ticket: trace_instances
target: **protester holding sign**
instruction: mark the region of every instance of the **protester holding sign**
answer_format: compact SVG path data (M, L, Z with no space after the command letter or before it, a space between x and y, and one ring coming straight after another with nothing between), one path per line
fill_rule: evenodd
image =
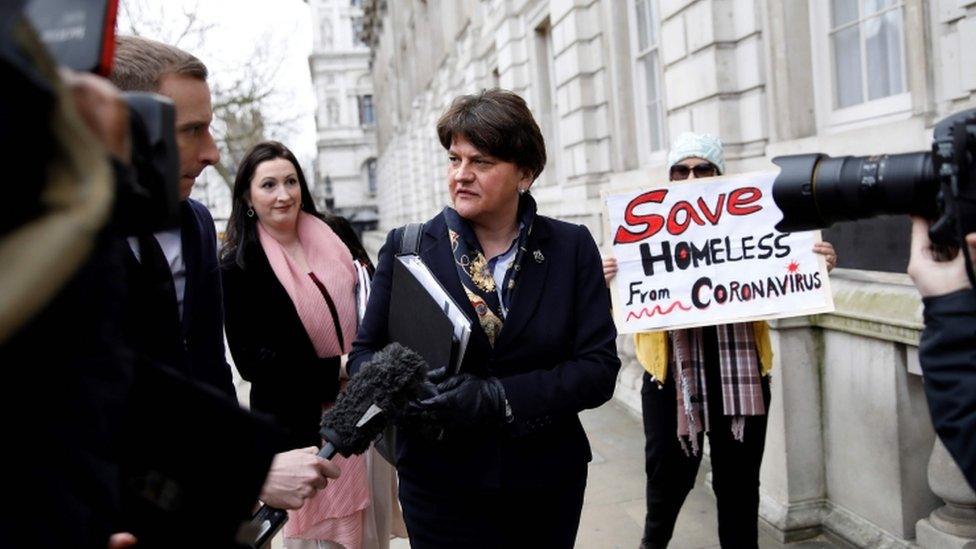
M765 320L640 333L636 333L636 354L645 369L641 394L646 443L645 450L647 512L641 548L666 547L671 538L679 510L694 484L701 459L702 435L709 434L714 489L718 504L719 536L722 547L757 547L759 469L763 453L770 395L768 374L772 366L772 350ZM674 142L668 158L670 181L681 181L716 176L726 173L722 141L712 135L684 133ZM731 245L729 238L705 240L700 257L709 264L761 258L768 248L768 257L786 257L789 247L784 234L757 237L750 258L750 235ZM751 188L740 188L711 200L703 195L697 202L704 220L718 223L723 208L730 215L746 215L757 210L758 191ZM726 302L708 277L701 276L692 286L689 309L712 315L709 305L716 301ZM659 277L682 266L682 242L657 254L643 253L645 270L658 268ZM660 226L679 234L690 224L692 203L680 201L671 212L687 206L683 218L673 213ZM801 291L806 283L811 290L820 273L801 279L792 269L784 278L782 293ZM836 255L830 243L822 242L813 246L813 251L824 256L828 270L836 266ZM619 270L615 257L603 260L604 273L608 286ZM689 244L687 264L698 263L700 249ZM749 288L766 288L743 284L737 295L743 301L751 301ZM649 298L632 290L630 300ZM672 300L670 307L685 306L680 300ZM653 313L667 313L669 308L655 308ZM708 202L714 203L714 211L708 210ZM768 287L777 292L774 281ZM728 291L729 302L735 297Z

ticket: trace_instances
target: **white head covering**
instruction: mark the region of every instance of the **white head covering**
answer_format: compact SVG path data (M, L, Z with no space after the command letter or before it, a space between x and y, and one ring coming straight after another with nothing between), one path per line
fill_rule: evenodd
M668 155L667 164L668 169L685 159L694 157L704 159L716 166L720 175L725 173L724 149L722 141L718 137L708 134L697 134L689 132L684 132L677 137L673 143Z

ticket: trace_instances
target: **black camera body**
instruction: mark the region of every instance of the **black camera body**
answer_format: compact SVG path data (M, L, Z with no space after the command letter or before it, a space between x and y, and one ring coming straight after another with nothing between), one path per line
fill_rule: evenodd
M794 231L826 228L839 221L851 221L883 215L912 214L935 220L929 231L932 243L944 247L960 247L969 260L964 240L965 235L976 231L976 108L950 115L935 125L931 151L858 157L850 156L832 158L824 154L816 153L775 157L772 161L782 168L773 185L774 200L783 213L783 220L775 227L781 231ZM971 280L976 287L976 276L968 260L967 268Z
M170 99L161 95L143 92L124 92L123 97L129 108L132 143L131 157L132 177L118 185L116 213L113 220L117 229L124 234L130 235L154 232L177 226L179 221L179 163L178 150L175 139L175 107Z
M931 234L933 241L937 243L951 243L964 248L964 236L976 230L976 109L971 109L948 117L937 124L934 133L932 156L935 175L940 183L941 190L937 197L937 203L943 214L932 227Z
M106 77L110 74L114 49L115 28L118 0L28 0L24 12L51 55L61 65L83 72L90 72Z
M129 108L132 142L132 177L119 178L113 227L125 235L153 232L174 227L178 224L179 157L175 137L175 110L170 99L156 94L140 92L130 92L122 95ZM107 77L111 72L114 50L116 17L118 0L29 0L24 11L51 55L59 64L78 71L90 72Z

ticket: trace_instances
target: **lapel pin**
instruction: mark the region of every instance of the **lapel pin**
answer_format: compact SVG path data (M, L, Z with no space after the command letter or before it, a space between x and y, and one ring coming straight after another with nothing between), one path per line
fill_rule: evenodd
M534 258L537 263L541 263L544 261L544 257L541 251L540 250L536 250L532 253Z

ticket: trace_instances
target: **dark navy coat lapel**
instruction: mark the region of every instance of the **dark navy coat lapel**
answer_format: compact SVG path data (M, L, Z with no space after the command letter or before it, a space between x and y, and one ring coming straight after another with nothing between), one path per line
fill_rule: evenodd
M545 256L551 251L548 245L549 236L548 225L542 221L534 224L533 233L529 238L526 251L521 263L521 271L518 277L508 316L504 321L502 329L496 342L496 348L503 347L522 331L534 315L541 296L543 294L548 271L549 262L545 260Z
M545 254L550 252L548 226L544 223L537 223L534 229L534 234L530 237L526 254L522 262L522 271L519 276L511 307L494 348L502 347L521 332L534 314L543 291L548 273L548 263L545 259ZM425 233L434 241L422 247L421 257L436 277L472 321L472 340L477 340L479 344L490 350L491 345L465 292L458 277L444 218L441 214L429 222L425 228ZM542 261L536 260L537 252Z
M445 221L443 215L438 215L425 226L425 232L432 242L423 244L420 257L439 281L472 322L472 333L466 357L469 353L475 340L486 348L490 348L487 336L482 329L477 316L463 288L458 276Z

